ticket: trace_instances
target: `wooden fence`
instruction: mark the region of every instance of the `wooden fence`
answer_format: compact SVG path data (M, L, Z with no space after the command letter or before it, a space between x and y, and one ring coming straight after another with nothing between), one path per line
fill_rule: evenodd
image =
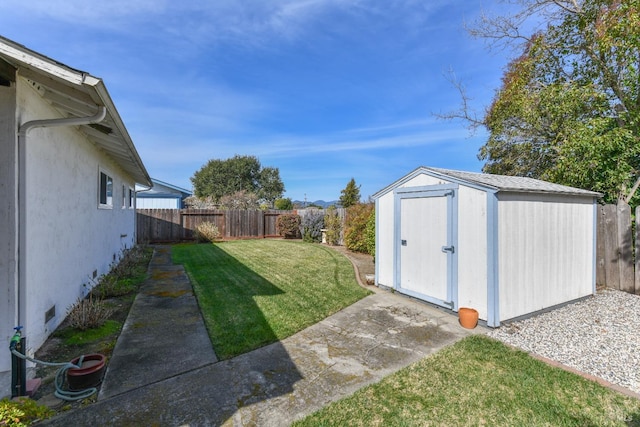
M255 210L219 210L197 209L137 209L137 239L139 243L148 242L172 242L194 239L193 231L198 224L208 221L215 224L220 232L223 239L255 238L278 237L276 226L276 220L279 215L290 211L271 210L267 211Z
M635 215L635 236L632 225L631 210L627 204L621 203L617 205L598 205L596 263L596 285L605 286L631 293L640 294L640 257L634 249L640 247L640 207L636 208ZM634 251L636 254L634 262Z
M198 209L137 209L137 241L141 243L174 242L194 239L193 231L197 225L203 222L212 222L217 226L223 239L261 238L280 237L276 225L277 216L287 213L296 213L303 217L313 212L323 214L326 210L312 209L304 209L291 211L281 210L220 210ZM338 207L337 212L344 224L346 209Z

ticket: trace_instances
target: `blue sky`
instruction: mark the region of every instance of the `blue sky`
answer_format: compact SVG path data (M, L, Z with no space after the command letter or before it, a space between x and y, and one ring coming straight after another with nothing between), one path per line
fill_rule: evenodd
M459 109L460 95L445 76L452 70L464 84L475 109L482 112L499 86L506 59L505 52L490 52L482 40L473 39L463 28L484 13L494 13L501 6L491 1L461 0L124 0L29 0L0 3L0 34L42 54L103 79L151 177L191 190L190 177L210 159L226 159L236 154L257 156L263 166L278 167L286 188L285 197L300 200L335 200L352 176L360 186L363 200L419 166L433 166L479 172L482 166L475 155L487 136L482 130L472 135L463 122L439 120L434 114Z

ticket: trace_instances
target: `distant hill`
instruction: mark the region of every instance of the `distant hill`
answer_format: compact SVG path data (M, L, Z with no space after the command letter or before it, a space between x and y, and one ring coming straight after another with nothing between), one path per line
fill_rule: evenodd
M310 201L306 202L306 206L313 205L321 206L322 208L326 208L332 205L338 206L339 201L337 200L331 201L317 200L312 202ZM296 200L294 201L293 202L294 206L304 207L305 206L305 202L303 201Z

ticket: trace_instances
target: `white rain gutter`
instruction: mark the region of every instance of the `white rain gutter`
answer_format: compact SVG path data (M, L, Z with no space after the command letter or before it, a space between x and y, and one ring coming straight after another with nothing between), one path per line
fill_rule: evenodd
M18 194L18 246L17 250L18 256L17 267L18 271L17 298L17 321L16 326L23 326L22 312L27 308L22 306L25 302L22 288L26 282L26 270L22 252L26 246L26 151L27 133L32 129L42 127L77 126L102 122L106 116L106 107L100 105L96 114L92 116L56 119L50 119L34 120L23 123L19 128L18 135L18 143L19 157L17 178Z

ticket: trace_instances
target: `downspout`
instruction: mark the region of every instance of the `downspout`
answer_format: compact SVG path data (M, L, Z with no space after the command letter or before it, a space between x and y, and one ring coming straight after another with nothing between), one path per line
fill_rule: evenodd
M106 107L99 106L98 111L95 115L86 117L55 119L48 119L28 121L20 125L18 132L18 147L19 155L17 179L18 193L18 234L17 249L18 257L17 265L18 272L17 283L17 314L16 325L23 325L24 320L22 311L25 300L23 292L23 288L26 281L26 272L25 263L23 259L24 249L26 246L26 150L27 134L31 129L41 127L76 126L101 122L106 116Z

